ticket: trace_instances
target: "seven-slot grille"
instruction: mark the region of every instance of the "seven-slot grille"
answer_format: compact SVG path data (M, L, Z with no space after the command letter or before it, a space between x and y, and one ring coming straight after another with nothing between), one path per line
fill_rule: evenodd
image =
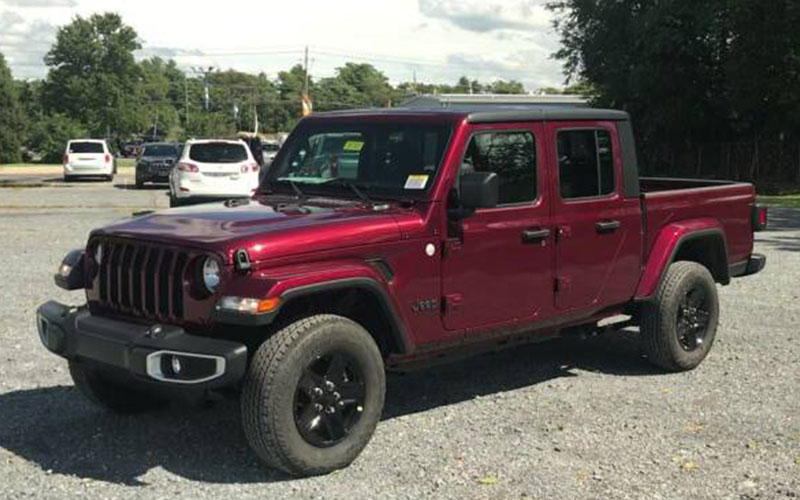
M96 297L102 307L118 311L131 313L148 318L169 319L182 319L184 315L184 295L187 291L184 286L184 279L194 255L186 251L132 241L116 240L102 238L94 240L90 245L91 254L95 254L98 244L102 247L102 257L96 277L97 283Z

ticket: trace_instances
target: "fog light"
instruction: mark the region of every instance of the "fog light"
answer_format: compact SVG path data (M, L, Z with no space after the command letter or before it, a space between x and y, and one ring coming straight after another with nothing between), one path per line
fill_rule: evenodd
M71 265L64 263L58 268L58 273L65 278L68 277L72 270L73 269Z
M181 373L182 367L180 359L178 356L172 356L171 363L172 372L176 375L178 375Z

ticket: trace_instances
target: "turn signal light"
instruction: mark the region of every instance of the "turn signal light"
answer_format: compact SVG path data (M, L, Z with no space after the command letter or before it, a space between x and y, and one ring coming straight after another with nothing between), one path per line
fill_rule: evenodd
M280 306L280 298L259 299L255 298L230 296L224 296L219 301L216 306L218 310L223 310L248 314L261 314L275 311Z

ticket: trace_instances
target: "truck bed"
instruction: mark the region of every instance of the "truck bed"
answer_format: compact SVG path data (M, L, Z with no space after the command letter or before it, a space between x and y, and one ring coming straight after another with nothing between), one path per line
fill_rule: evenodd
M755 190L752 184L727 181L663 178L640 178L640 185L645 232L644 239L644 263L648 258L659 233L666 225L691 219L715 219L724 230L726 243L728 264L732 265L748 259L753 250L752 208L755 203Z

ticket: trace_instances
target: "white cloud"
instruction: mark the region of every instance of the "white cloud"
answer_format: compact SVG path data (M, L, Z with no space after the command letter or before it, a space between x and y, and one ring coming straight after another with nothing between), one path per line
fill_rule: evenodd
M204 4L189 1L137 0L77 0L77 5L70 8L43 8L44 3L66 5L75 0L31 0L39 8L5 9L0 2L0 22L13 23L13 30L0 29L0 51L4 52L16 77L42 77L47 73L42 58L55 38L56 27L66 24L77 15L85 16L104 11L118 12L138 33L144 48L136 56L147 57L153 55L175 59L181 67L206 66L267 74L270 78L302 61L304 46L311 47L311 73L316 78L330 76L347 61L369 62L384 72L393 83L411 80L415 72L418 81L429 83L453 83L462 75L483 80L495 78L516 78L532 89L563 81L560 64L549 57L557 48L557 38L550 27L548 14L543 8L544 0L395 0L391 3L371 0L307 0L303 2L260 2L245 6L208 7ZM23 0L4 0L8 2L32 4Z
M74 7L78 4L76 0L0 0L0 5L3 5L19 7L40 8L49 8L53 7L57 8Z
M549 27L551 20L551 16L544 6L544 2L535 0L507 0L503 1L493 0L419 0L420 9L423 14L432 18L444 19L465 30L483 33L504 29L514 29L519 30L540 29Z

